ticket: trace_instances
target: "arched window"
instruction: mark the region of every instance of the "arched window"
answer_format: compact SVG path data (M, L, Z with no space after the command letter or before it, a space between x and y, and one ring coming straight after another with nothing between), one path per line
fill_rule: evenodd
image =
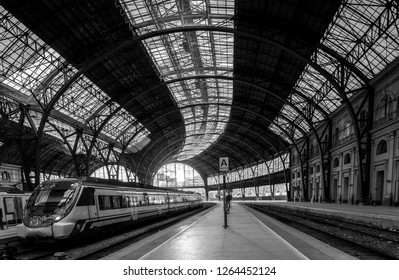
M382 140L378 143L376 151L376 155L378 155L382 154L387 153L387 142L384 140Z
M300 178L301 176L300 171L297 171L297 178Z
M349 153L347 153L344 158L344 164L347 164L351 162L351 158Z
M316 167L316 173L319 173L320 171L320 167L319 163Z
M337 156L334 160L333 165L333 167L339 167L339 160Z
M349 137L351 134L352 126L350 121L348 120L345 124L344 133L344 137Z
M198 171L194 169L188 165L180 163L171 163L164 165L159 169L155 175L152 183L154 186L165 187L183 188L186 187L199 187L204 186L204 182ZM240 172L242 177L243 178L249 178L252 174L251 169L247 168L243 168L231 173L236 173L240 179Z
M2 172L2 180L7 181L5 180L10 180L10 175L7 171L3 171L5 172Z

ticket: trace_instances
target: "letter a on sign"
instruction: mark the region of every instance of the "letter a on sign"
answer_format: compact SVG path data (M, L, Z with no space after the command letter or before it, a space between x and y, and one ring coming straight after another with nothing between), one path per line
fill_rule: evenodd
M228 171L229 169L229 158L227 157L222 157L220 158L219 159L219 171Z

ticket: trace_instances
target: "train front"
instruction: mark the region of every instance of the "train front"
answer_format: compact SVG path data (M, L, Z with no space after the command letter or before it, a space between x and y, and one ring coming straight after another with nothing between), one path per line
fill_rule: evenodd
M72 218L67 216L71 211L76 203L79 191L81 187L81 181L77 179L58 179L43 182L33 191L27 203L24 212L23 224L17 227L17 236L24 238L54 238L58 239L67 238L72 231L75 224Z

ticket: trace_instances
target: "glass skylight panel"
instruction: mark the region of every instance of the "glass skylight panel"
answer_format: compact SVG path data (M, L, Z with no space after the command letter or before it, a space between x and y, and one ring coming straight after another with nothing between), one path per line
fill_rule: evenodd
M399 47L397 19L398 6L396 2L387 3L386 1L374 0L346 0L341 6L338 11L320 43L325 45L359 69L370 79L384 69L395 59L399 56ZM341 103L342 99L331 85L330 85L323 76L308 65L297 82L295 89L305 94L311 98L327 112L330 113L336 109ZM312 60L319 64L325 70L339 83L342 75L340 63L326 53L321 50L317 50L312 56ZM344 90L347 97L351 96L354 90L361 89L364 82L355 74L348 69L345 74L345 79ZM316 109L313 112L313 119L320 120L318 119L324 115ZM295 91L291 94L295 95ZM286 110L285 106L282 110Z
M39 38L29 30L2 7L0 5L0 47L1 51L0 70L0 82L1 82L24 94L29 98L34 94L36 99L45 106L49 102L65 83L67 79L71 78L78 70L66 63L64 59L54 50L49 47ZM92 118L94 112L98 112L101 108L110 98L90 81L86 77L82 76L65 92L54 106L55 112L59 115L61 113L75 121L85 125L87 119ZM50 116L49 121L58 127L61 132L65 131L68 125L54 119ZM61 137L54 128L47 124L45 129L46 133L50 134L60 139ZM116 135L110 132L113 130L106 128L104 133L116 141ZM42 115L39 112L34 120L37 127Z
M398 7L396 2L388 3L386 1L374 0L349 0L344 2L341 8L326 33L324 41L322 43L338 51L341 55L354 64L369 78L374 77L391 62L399 56L399 49L397 21L397 15Z
M55 126L64 136L71 135L71 136L67 138L67 140L71 146L72 148L75 142L76 134L73 134L76 130L70 125L63 121L55 119L50 117L48 122L45 125L44 132L62 141L65 141L62 137L53 126ZM37 120L37 127L38 127L42 114L40 113L36 113L38 114L37 118L33 118ZM51 123L52 125L49 124Z
M221 32L197 31L179 32L150 38L143 41L144 45L161 75L162 79L166 81L199 75L225 75L232 76L233 65L234 35ZM207 133L213 134L209 139L215 139L224 131L226 116L230 115L230 107L226 106L216 108L212 103L224 103L229 106L232 102L233 86L232 81L215 81L215 79L189 79L174 83L169 83L168 86L178 105L181 109L181 113L186 122L186 140L185 144L188 150L184 148L179 160L187 159L201 152L212 143L205 141ZM130 21L136 33L140 35L156 30L161 30L180 26L199 25L211 25L224 26L233 28L234 1L226 0L203 0L183 2L172 0L158 1L140 0L136 1L126 0L120 0L120 4ZM221 126L217 121L223 120ZM194 138L189 135L196 135Z
M286 141L291 144L292 144L292 140L284 133L283 134L281 129L282 128L280 128L273 123L269 126L269 129L275 133L277 135L278 135Z

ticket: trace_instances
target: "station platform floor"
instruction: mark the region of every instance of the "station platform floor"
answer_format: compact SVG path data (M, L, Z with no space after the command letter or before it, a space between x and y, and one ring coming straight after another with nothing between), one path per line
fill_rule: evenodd
M169 260L224 260L233 259L238 260L255 259L292 260L296 259L327 260L337 259L346 260L354 258L332 247L260 213L242 204L253 203L268 203L278 207L287 207L302 211L320 212L366 222L399 230L399 207L377 206L366 206L343 204L332 204L301 202L269 201L233 201L231 210L227 216L227 228L224 227L223 207L219 202L206 214L199 217L193 217L189 220L160 231L138 242L104 258L108 260L162 259ZM4 230L0 230L0 244L16 238L16 225L4 226Z
M219 204L204 216L184 227L178 225L168 228L110 255L103 258L105 260L226 260L294 260L323 259L327 260L336 259L346 260L354 258L345 253L270 218L262 217L262 221L258 219L254 210L234 202L227 218L227 227L225 227L223 206ZM272 228L284 231L284 238L275 232Z
M322 213L331 216L340 217L354 221L362 222L367 224L398 230L399 232L399 207L385 206L358 205L352 204L344 204L322 203L298 202L274 201L240 201L239 203L259 204L264 203L268 203L274 207L281 207L293 209L296 211L310 212L315 213Z

